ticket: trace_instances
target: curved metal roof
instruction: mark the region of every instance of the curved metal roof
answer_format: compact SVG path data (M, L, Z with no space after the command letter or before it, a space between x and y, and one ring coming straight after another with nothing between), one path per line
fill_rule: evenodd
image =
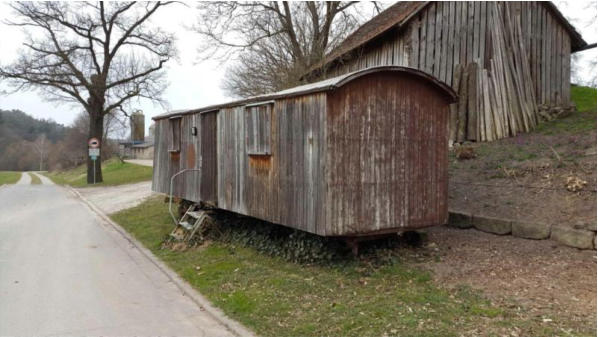
M373 67L349 73L322 81L295 87L273 93L248 98L227 103L208 106L196 109L171 111L151 118L156 120L175 117L190 114L214 111L219 109L245 105L257 104L269 102L277 99L286 98L320 92L333 90L342 86L351 81L366 75L379 72L393 72L413 75L424 79L430 82L437 88L448 96L452 102L456 102L457 96L451 87L428 74L417 69L413 68L398 66L381 66L377 67Z

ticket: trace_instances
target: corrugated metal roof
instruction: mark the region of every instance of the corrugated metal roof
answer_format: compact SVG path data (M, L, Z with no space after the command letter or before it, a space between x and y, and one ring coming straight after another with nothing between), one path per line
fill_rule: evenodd
M423 72L417 69L399 66L379 66L356 71L321 81L287 89L273 93L257 96L222 104L208 106L196 109L182 110L176 110L155 116L151 119L157 120L177 116L196 113L208 112L224 108L245 105L254 104L262 102L266 103L276 99L284 98L331 90L335 89L352 80L370 73L381 72L388 72L407 73L425 78L442 90L455 101L457 96L453 90L449 86L430 75Z

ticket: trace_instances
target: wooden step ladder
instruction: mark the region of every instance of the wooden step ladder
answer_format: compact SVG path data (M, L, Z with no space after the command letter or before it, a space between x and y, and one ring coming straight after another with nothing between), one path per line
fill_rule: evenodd
M194 204L189 207L185 213L177 223L177 225L170 234L171 238L177 241L186 242L190 240L197 232L201 227L207 217L206 211L202 210L198 204Z

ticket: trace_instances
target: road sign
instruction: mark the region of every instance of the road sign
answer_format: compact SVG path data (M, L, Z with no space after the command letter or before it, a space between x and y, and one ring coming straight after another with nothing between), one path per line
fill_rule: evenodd
M93 137L95 138L91 138L88 140L88 144L90 148L99 148L100 144L100 142L97 138Z
M94 160L96 159L93 157L98 157L100 154L100 149L98 148L89 148L89 156L93 158L91 159Z

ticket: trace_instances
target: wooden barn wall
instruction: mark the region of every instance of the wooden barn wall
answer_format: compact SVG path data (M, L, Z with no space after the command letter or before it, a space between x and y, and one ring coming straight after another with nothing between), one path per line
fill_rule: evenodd
M448 98L435 87L420 78L410 75L402 75L398 80L396 75L387 73L363 77L349 83L329 94L327 118L327 144L326 235L341 235L388 231L442 224L446 223L448 214L447 196L448 166Z
M327 70L326 78L373 66L386 65L403 65L423 70L453 87L459 94L463 111L460 122L452 120L454 129L461 128L462 136L458 137L457 130L450 135L453 141L475 140L482 141L502 138L532 129L538 121L538 111L550 107L570 107L570 37L565 29L541 2L433 2L412 19L406 27L388 32L356 53L353 57ZM498 28L506 41L500 59L496 49L500 42L493 39L493 6L497 6L502 22ZM502 61L505 74L494 74L497 61ZM512 50L520 47L524 50L519 56L522 60L517 60ZM459 87L464 77L468 83L465 91ZM509 57L516 60L510 65L506 61ZM530 92L519 92L527 87L531 87ZM526 62L525 69L520 69L522 62ZM520 101L512 103L514 96ZM502 81L493 83L501 77Z
M323 121L326 98L325 92L275 101L270 120L271 140L270 155L250 155L247 151L247 127L244 107L221 109L218 115L219 132L218 137L218 207L224 209L310 232L322 234L323 224L324 183L323 164L325 126Z
M388 65L405 66L409 66L409 59L408 38L406 31L393 30L384 34L384 38L359 50L355 56L331 69L327 73L327 77L332 77L359 70L371 67Z

